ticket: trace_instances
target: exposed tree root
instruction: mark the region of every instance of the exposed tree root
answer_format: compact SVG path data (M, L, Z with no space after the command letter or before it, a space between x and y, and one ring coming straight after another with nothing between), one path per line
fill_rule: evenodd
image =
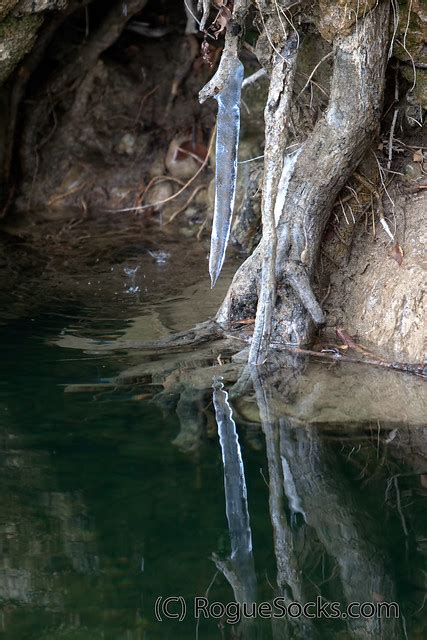
M269 90L265 112L265 142L262 211L263 241L262 245L263 259L259 301L249 357L249 363L256 364L264 362L270 342L272 320L276 295L276 281L275 277L277 241L275 215L275 206L283 164L284 155L288 140L289 122L293 84L296 70L297 48L297 35L292 34L280 51L275 52Z
M321 351L321 352L295 347L284 347L279 344L272 343L272 347L279 350L285 350L293 353L305 355L316 358L338 362L363 364L367 364L376 367L391 369L420 376L425 377L425 367L421 364L414 363L396 362L387 361L378 357L355 357L342 354L338 349L330 351Z
M277 193L283 205L276 231L277 235L277 275L280 280L273 318L272 338L278 343L302 345L310 342L316 325L320 326L325 322L313 290L313 286L323 233L337 195L356 167L377 129L381 111L387 54L389 2L380 2L377 7L358 22L357 27L349 36L337 36L334 43L335 57L329 105L324 117L318 122L311 136L306 140L293 166L285 162L283 171L291 171L285 193ZM237 272L224 302L217 315L217 322L226 329L235 320L252 316L260 294L262 247L275 242L268 230L259 247Z

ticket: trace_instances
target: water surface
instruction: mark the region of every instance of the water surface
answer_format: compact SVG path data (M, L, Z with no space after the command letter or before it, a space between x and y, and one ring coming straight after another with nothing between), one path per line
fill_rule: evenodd
M1 368L0 395L0 546L0 636L11 640L68 639L144 640L166 638L426 638L425 593L427 442L425 430L396 415L394 425L384 406L384 421L371 419L365 407L363 423L348 420L348 373L332 373L344 390L340 400L337 387L328 400L332 413L324 413L319 427L310 418L325 411L314 384L305 367L286 381L286 391L266 374L253 378L244 399L228 400L216 368L209 387L195 389L170 383L167 395L153 403L162 386L145 381L113 388L108 384L125 370L156 357L122 351L97 351L96 346L125 337L153 338L192 324L212 312L218 300L203 300L204 282L189 284L175 295L138 297L139 277L131 273L124 277L119 308L84 307L58 300L19 318L8 318L0 327ZM344 611L349 602L396 602L400 610L396 620L338 620L265 616L233 625L220 615L221 606L197 623L193 608L195 598L207 596L212 603L271 602L277 597L299 602L339 602ZM185 619L156 619L155 602L170 595L184 599L172 602L168 611L174 616L186 604ZM353 372L351 384L363 388L363 376ZM292 380L305 378L307 382L297 389Z

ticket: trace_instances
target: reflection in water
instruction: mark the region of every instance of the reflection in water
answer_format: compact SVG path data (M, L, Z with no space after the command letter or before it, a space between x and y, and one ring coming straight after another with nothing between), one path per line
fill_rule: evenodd
M241 376L245 387L249 375L252 381L265 440L269 477L269 504L277 569L277 587L274 595L281 597L286 605L298 613L301 609L290 603L318 603L307 609L309 615L272 619L272 637L302 639L324 637L388 639L408 638L406 619L397 602L397 591L392 571L385 533L375 511L359 503L335 447L326 442L319 430L297 426L288 418L276 416L273 411L271 377L259 368L246 367ZM227 514L232 544L235 549L244 549L250 543L244 473L236 431L227 395L221 383L215 382L213 398L223 457ZM233 586L236 602L248 601L249 589L242 593L240 581L235 577L246 573L238 569L225 576ZM309 577L313 552L323 560L323 580L317 584ZM337 612L344 612L342 620L335 620L332 627L328 618L338 618ZM325 565L329 566L330 575L325 580ZM358 615L363 602L365 615ZM407 532L406 523L402 521L405 536ZM347 613L350 604L351 608L352 618ZM384 603L392 603L388 610ZM244 633L240 637L250 637Z
M246 639L399 639L422 640L427 637L424 601L426 458L426 431L374 425L349 429L339 423L308 428L295 414L296 379L306 371L247 369L242 376L245 398L230 400L222 382L216 381L213 389L179 382L179 394L171 367L168 388L151 382L147 385L154 399L177 409L177 415L163 414L136 388L99 390L101 381L111 379L124 364L113 356L73 352L52 344L59 326L31 325L0 336L2 352L0 393L0 637L9 640L183 640L196 637L196 620L189 614L184 622L154 620L154 602L158 596L182 595L188 604L209 589L209 601L248 603L271 602L279 596L285 604L315 602L325 607L336 601L345 608L349 602L398 602L401 617L335 620L303 617L247 620L232 626L221 620L201 620L197 630L199 640ZM94 392L63 395L64 386L93 383ZM310 401L317 401L316 388Z
M271 389L265 384L258 368L254 367L250 371L260 415L260 419L265 437L269 476L269 502L277 567L277 594L283 597L287 606L292 602L298 602L302 604L308 601L304 590L301 567L299 566L297 549L298 541L293 529L289 525L284 508L285 500L285 486L280 455L280 434L278 428L277 420L271 410ZM275 638L281 635L281 626L293 627L297 637L305 637L309 638L314 635L311 621L304 617L275 621L273 628ZM292 490L289 486L288 493Z
M275 537L278 566L278 583L293 599L303 603L307 601L300 579L304 571L304 563L294 555L298 537L302 533L286 518L283 502L276 499L284 493L287 497L287 509L291 514L300 513L305 517L301 527L309 529L307 536L315 534L322 548L321 553L325 553L336 565L337 573L336 578L340 588L333 589L329 597L333 600L348 606L352 602L396 602L396 590L393 580L389 574L389 562L377 528L377 521L367 512L357 506L352 496L352 489L343 473L340 462L332 448L324 443L317 430L299 427L293 428L291 420L272 416L269 407L267 386L260 371L254 371L253 376L254 385L267 446L270 476L270 506L273 525L279 523ZM402 625L398 620L374 617L370 619L348 619L347 626L353 638L397 638Z
M256 579L252 549L252 535L250 526L245 475L240 445L227 394L221 381L215 379L214 384L213 399L224 468L224 483L226 510L231 546L231 554L229 559L225 561L214 555L215 564L228 581L233 591L235 603L256 603L257 595ZM246 628L245 634L248 638L249 629ZM252 619L247 619L245 623L251 623Z

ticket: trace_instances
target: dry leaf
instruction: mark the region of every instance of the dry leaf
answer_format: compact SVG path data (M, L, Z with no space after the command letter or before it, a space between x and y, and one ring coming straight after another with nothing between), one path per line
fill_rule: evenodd
M189 155L202 163L205 159L207 155L208 151L207 147L205 145L194 143L191 141L185 141L180 144L176 151L175 158L178 161L185 160Z
M403 258L404 255L403 250L400 245L397 243L393 246L390 256L397 262L399 266L402 264Z
M216 40L217 38L224 33L231 18L232 14L231 9L226 5L228 4L227 0L218 0L214 3L218 8L218 13L215 19L210 28Z
M233 326L239 326L246 325L250 325L255 323L255 318L247 318L249 319L244 319L233 322Z
M417 150L416 150L413 155L413 161L416 162L421 163L425 160L424 159L423 153L421 149Z
M356 350L358 349L359 345L356 344L353 337L352 337L341 327L337 327L336 330L336 335L338 339L342 340L343 343L349 348Z

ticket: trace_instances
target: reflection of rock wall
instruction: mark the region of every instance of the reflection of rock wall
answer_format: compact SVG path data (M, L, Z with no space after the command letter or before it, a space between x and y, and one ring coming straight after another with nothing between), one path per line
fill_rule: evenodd
M47 492L45 488L55 484L46 454L7 448L0 450L0 602L11 606L9 613L3 621L7 629L9 616L13 616L14 606L28 605L54 611L63 610L68 587L64 579L64 571L68 576L71 569L80 574L93 574L98 569L98 558L95 552L93 528L87 516L85 504L78 493Z
M46 465L45 455L36 453L8 449L0 452L0 511L2 515L0 526L0 601L17 605L47 606L61 609L63 590L49 572L49 547L52 541L52 537L45 514L37 508L37 490L45 481L40 472Z
M0 569L0 600L18 602L22 604L31 604L33 603L31 595L32 591L31 571L24 569L17 569L4 567Z

